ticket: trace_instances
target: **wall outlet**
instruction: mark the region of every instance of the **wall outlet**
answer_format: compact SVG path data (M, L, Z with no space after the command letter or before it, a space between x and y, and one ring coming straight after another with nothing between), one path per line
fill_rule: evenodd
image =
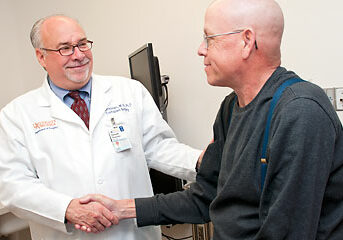
M339 111L343 111L343 88L335 88L335 92L336 106L336 110Z

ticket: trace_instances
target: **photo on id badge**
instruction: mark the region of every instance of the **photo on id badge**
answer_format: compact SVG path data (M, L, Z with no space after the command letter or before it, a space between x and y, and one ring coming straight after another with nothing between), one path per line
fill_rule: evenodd
M125 124L121 122L116 122L114 117L111 117L110 120L110 124L109 135L113 146L116 152L121 152L130 149L132 147L129 139L127 135L127 130Z

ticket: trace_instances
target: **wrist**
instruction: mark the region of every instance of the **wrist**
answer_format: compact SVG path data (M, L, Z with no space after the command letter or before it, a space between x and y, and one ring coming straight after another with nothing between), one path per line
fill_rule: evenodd
M136 212L135 203L134 199L126 199L122 200L118 200L118 217L121 219L136 218Z
M72 199L69 203L65 211L64 223L68 223L67 222L72 220L70 219L72 215L73 205L75 201L74 200L76 199Z

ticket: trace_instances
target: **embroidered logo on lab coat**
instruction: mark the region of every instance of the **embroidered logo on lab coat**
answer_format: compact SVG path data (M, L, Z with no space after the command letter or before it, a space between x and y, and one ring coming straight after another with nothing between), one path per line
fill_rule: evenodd
M116 113L121 111L124 112L130 112L132 104L130 103L122 103L124 104L119 104L115 106L106 108L105 112L107 113L105 114L111 114Z
M50 120L48 121L42 121L33 123L33 126L35 133L36 134L42 131L50 129L55 129L59 126L57 126L57 121L55 120Z

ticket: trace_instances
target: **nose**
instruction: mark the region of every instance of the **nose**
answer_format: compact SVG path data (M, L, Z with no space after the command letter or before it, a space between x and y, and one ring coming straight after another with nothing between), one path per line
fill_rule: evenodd
M199 47L198 50L198 55L201 56L206 56L207 52L207 48L205 42L206 41L202 41L202 42Z
M74 48L74 53L71 55L74 60L81 59L83 59L85 57L85 53L79 50L79 49L76 45Z

